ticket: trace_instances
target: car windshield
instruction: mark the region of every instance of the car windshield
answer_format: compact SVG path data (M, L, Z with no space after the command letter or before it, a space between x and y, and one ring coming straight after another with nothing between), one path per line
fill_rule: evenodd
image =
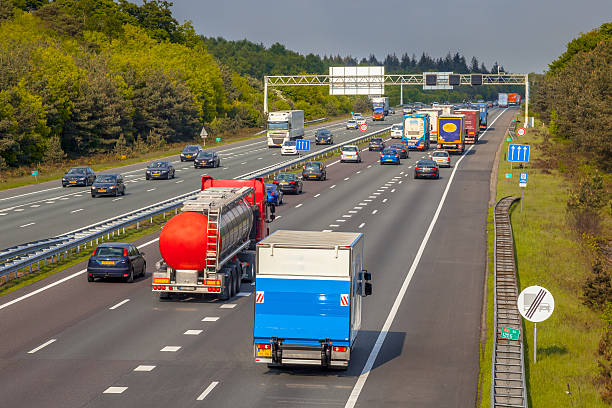
M292 180L296 178L295 174L291 173L281 173L275 178L278 180Z
M285 146L296 146L296 142L294 141L286 141L282 144Z
M357 151L357 147L355 146L346 146L342 148L342 151L347 152L355 152Z
M381 153L384 155L394 155L398 153L395 150L391 149L386 149Z
M124 248L114 247L98 247L95 253L95 256L100 257L122 257L123 255Z
M431 155L434 157L447 157L448 155L448 153L446 152L435 152Z
M349 120L348 123L351 124L356 124L356 121L354 120Z
M305 169L312 170L319 170L320 168L320 164L318 163L308 163L305 165Z
M167 167L167 163L165 162L153 162L147 167L152 168L165 168Z
M268 122L268 129L271 130L288 130L288 122Z
M380 138L374 138L370 141L373 143L381 143L384 141Z
M85 170L84 168L72 168L66 173L69 175L84 175L86 171Z
M213 152L203 151L199 153L197 157L200 158L212 158L213 156Z
M400 149L400 150L404 148L405 147L401 144L394 144L390 146L391 148L396 149Z
M116 180L116 176L112 175L98 175L96 179L96 183L114 183Z
M318 130L317 133L318 136L328 136L330 133L330 131L326 129L320 129L322 130Z
M182 150L185 152L194 152L199 150L199 147L194 145L189 145L191 146L187 146Z
M435 167L436 165L434 161L428 160L423 160L425 161L421 161L417 162L416 166L419 167Z

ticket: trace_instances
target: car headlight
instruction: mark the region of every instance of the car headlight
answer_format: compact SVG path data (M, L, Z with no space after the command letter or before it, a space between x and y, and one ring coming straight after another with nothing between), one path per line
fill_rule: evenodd
M117 188L115 187L117 186L111 186L108 188L113 189Z

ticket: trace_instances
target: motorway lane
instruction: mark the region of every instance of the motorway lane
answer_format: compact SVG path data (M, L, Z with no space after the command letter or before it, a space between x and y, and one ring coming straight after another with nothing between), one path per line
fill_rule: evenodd
M175 180L145 180L142 163L131 170L124 172L126 180L126 197L107 197L91 198L89 188L79 187L45 191L35 195L4 197L0 204L1 232L11 231L11 234L0 233L0 249L43 238L55 236L168 199L196 190L202 175L210 175L217 178L234 178L262 168L293 159L293 156L280 156L280 149L268 149L264 140L255 140L248 143L219 149L222 168L193 169L193 162L181 162L177 160L174 164L177 171ZM307 128L305 138L313 140L316 128L327 127L333 131L335 144L360 136L360 131L346 130L344 122L337 124ZM383 122L370 123L369 132L388 126L392 123L401 121L401 115L397 114ZM327 148L312 143L312 151ZM113 172L109 170L104 173Z
M2 335L13 334L0 342L1 373L11 374L0 391L13 405L72 406L129 406L196 405L195 397L205 390L212 381L220 381L205 399L206 404L221 406L322 405L343 406L401 282L401 265L409 265L433 212L436 196L440 196L450 170L442 169L443 181L412 180L411 163L420 156L412 152L411 159L397 167L362 164L336 164L330 168L330 181L305 183L308 194L288 198L286 205L279 207L280 219L273 224L274 228L332 229L350 231L363 230L366 234L366 262L374 277L374 296L365 299L364 331L359 337L360 351L355 351L352 369L345 373L322 373L318 369L272 370L252 364L251 348L252 308L250 297L234 300L235 309L220 309L218 302L155 302L150 291L148 280L129 285L99 283L87 285L83 276L52 289L47 293L1 310ZM398 331L388 337L386 345L395 346L372 373L383 373L399 356L412 357L400 351L406 335ZM30 356L25 352L55 337L56 342ZM129 387L123 394L101 394L109 386ZM356 207L362 207L359 213L344 223L337 221ZM149 266L155 261L158 254L154 246L146 249ZM132 372L140 364L157 365L152 372ZM158 352L165 345L182 345L177 353ZM430 310L426 302L405 313L414 317L415 311ZM203 334L194 337L181 334L188 329L205 330ZM131 300L112 312L107 308L125 298ZM199 322L205 316L221 317L217 322ZM377 154L364 152L365 160L376 160ZM434 382L436 373L419 373ZM38 383L35 393L25 384ZM385 401L385 395L375 401Z

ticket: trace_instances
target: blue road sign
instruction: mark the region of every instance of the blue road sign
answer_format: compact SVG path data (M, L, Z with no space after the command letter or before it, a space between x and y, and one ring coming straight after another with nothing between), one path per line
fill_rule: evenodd
M519 182L522 183L526 183L527 181L527 173L523 172L520 173L520 178Z
M296 150L299 151L309 151L310 149L310 140L302 139L297 139L296 142Z
M525 163L529 162L530 150L530 145L509 144L508 151L508 162L520 162Z

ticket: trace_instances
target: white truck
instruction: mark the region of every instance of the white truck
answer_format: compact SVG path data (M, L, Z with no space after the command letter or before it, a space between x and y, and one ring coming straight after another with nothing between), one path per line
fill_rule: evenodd
M387 116L389 112L389 98L387 97L371 97L372 105L373 110L377 108L382 108L384 112L384 115Z
M454 109L453 105L449 105L443 104L445 105L439 105L436 107L442 109L442 115L450 115L454 114Z
M504 107L504 108L508 107L508 94L506 93L498 93L498 107Z
M417 114L429 114L429 120L430 126L429 135L430 143L433 144L437 143L438 135L438 119L441 114L442 116L442 109L435 107L437 108L431 107L433 108L423 108L416 111Z
M304 136L304 110L289 110L287 111L270 112L268 116L267 129L267 141L268 147L281 147L285 141L300 139Z

